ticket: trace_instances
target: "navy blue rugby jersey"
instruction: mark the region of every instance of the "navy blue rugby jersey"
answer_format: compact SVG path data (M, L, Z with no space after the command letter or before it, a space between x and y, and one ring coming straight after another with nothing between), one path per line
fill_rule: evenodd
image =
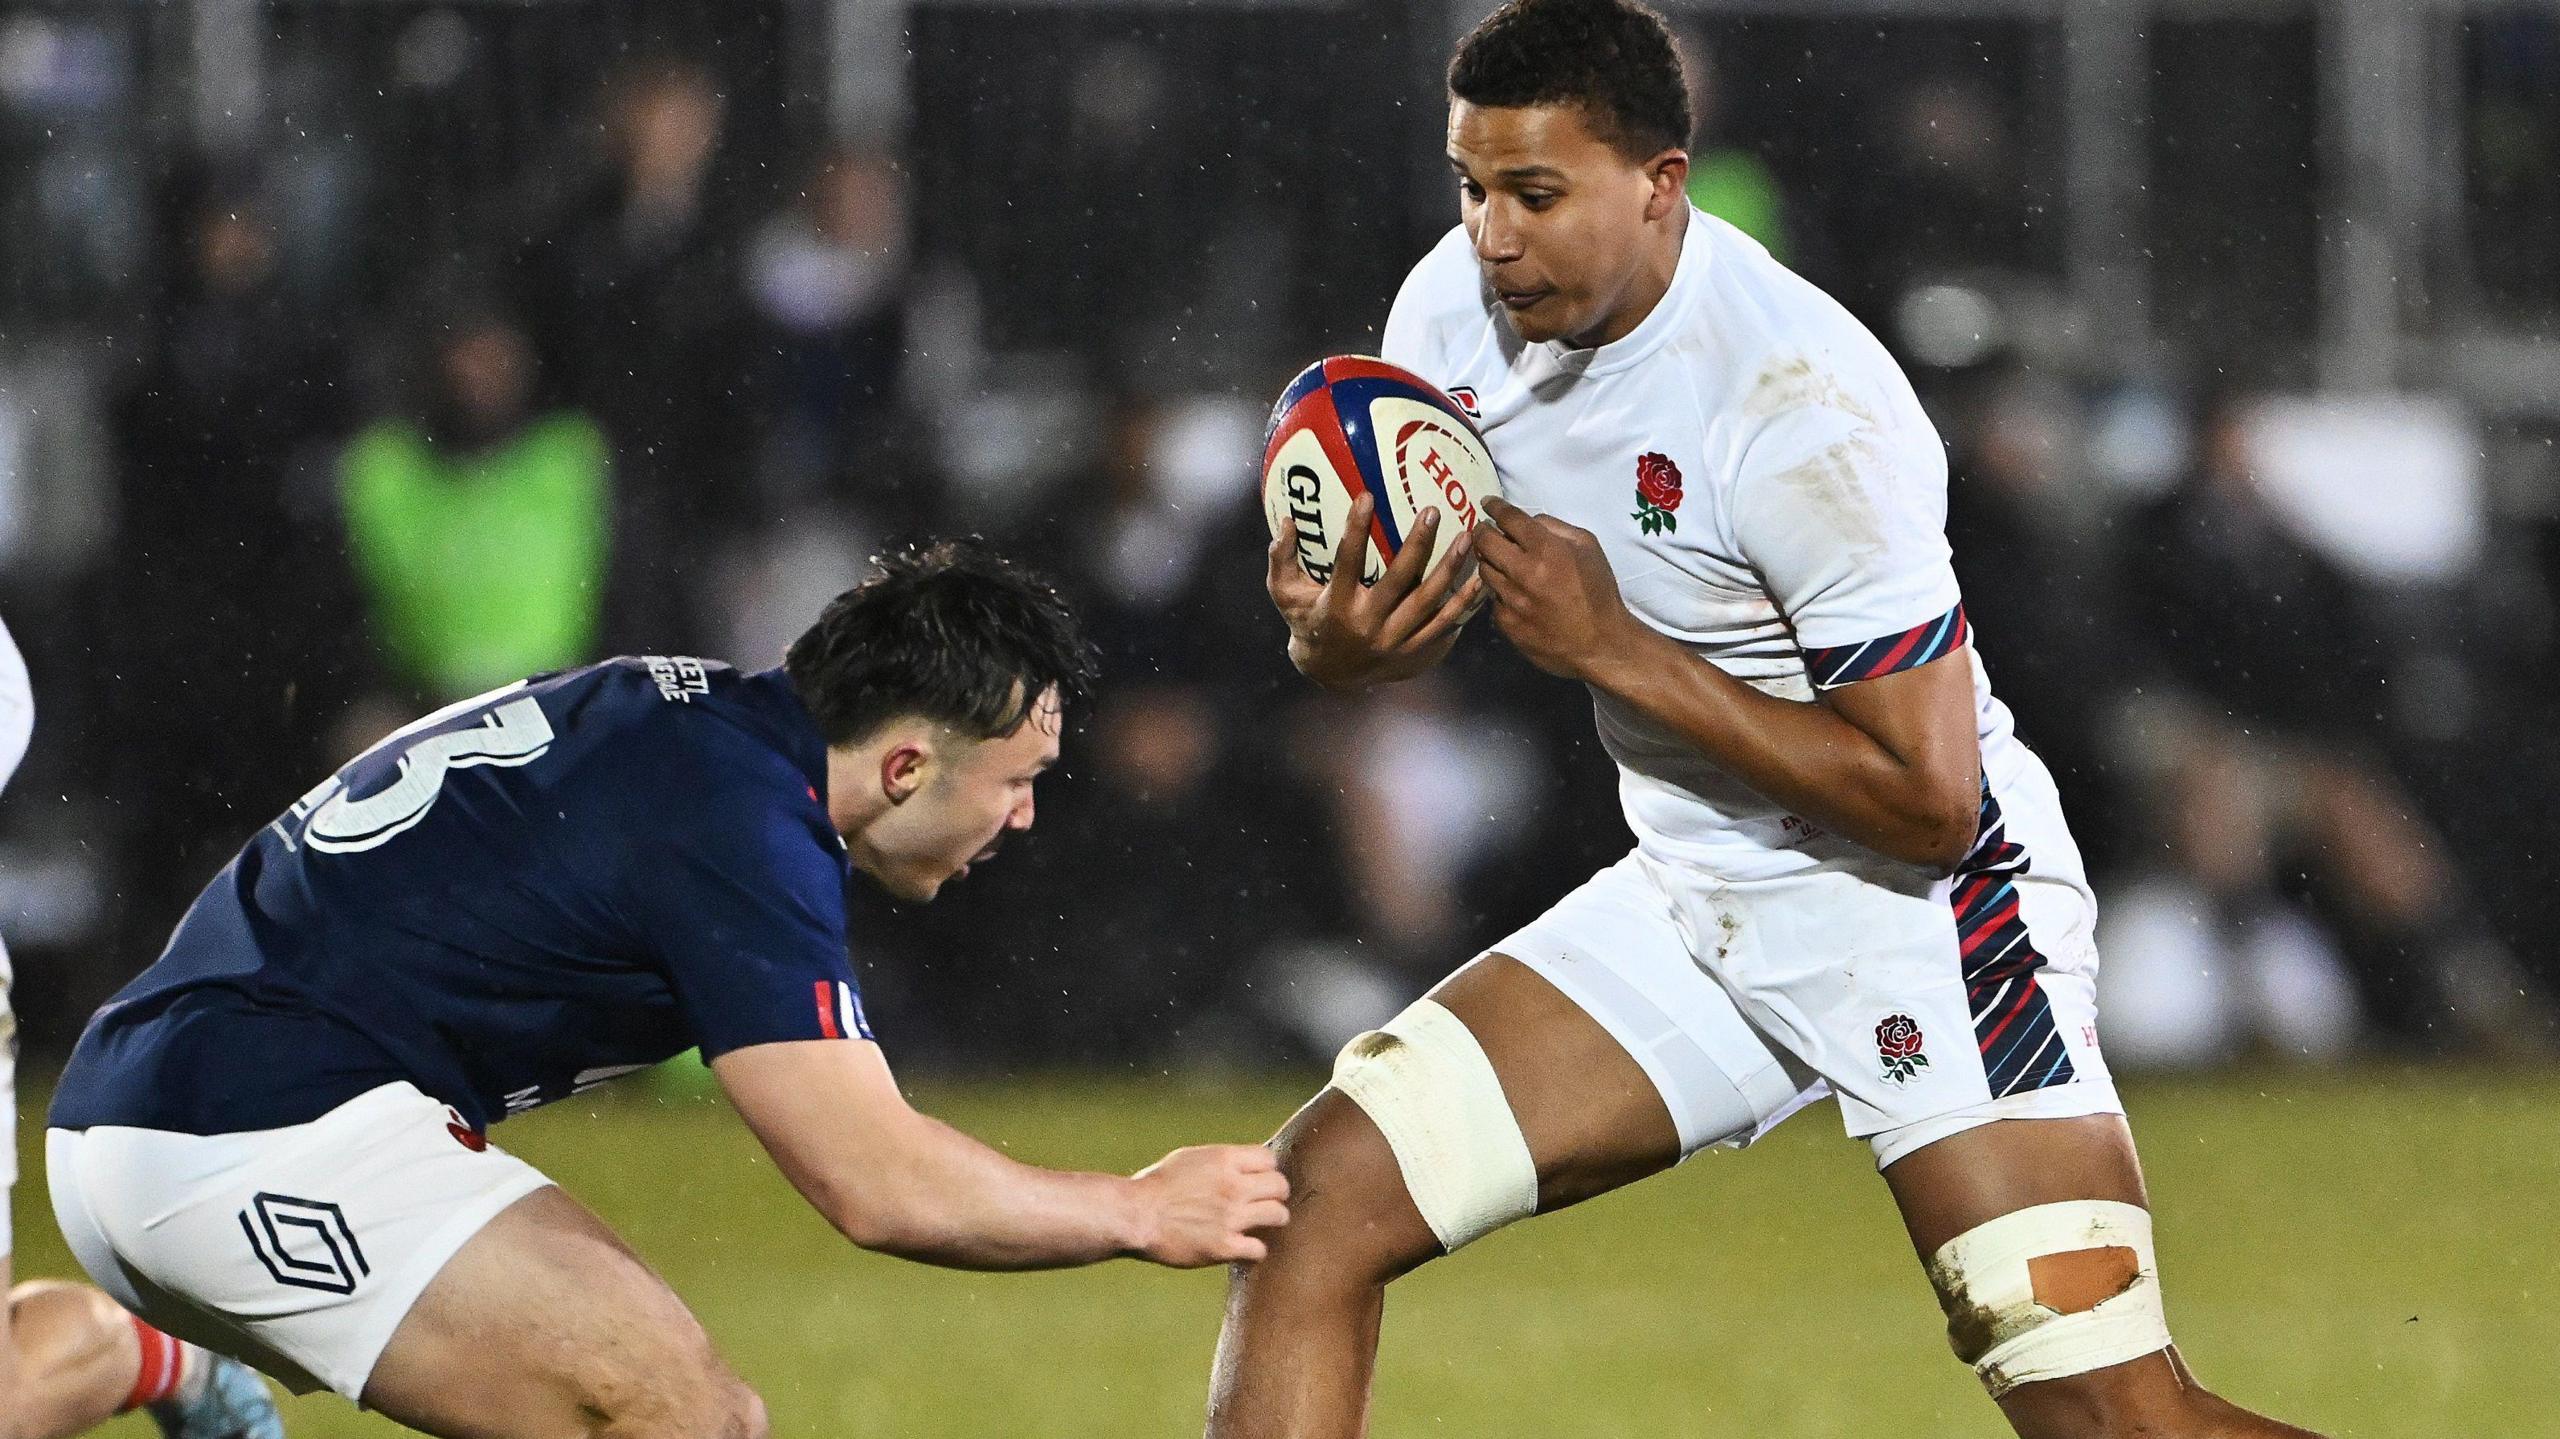
M514 685L428 715L348 764L253 838L189 909L159 960L98 1010L78 1044L49 1115L54 1127L131 1126L212 1135L301 1124L382 1083L408 1080L479 1127L699 1046L706 1058L764 1042L870 1037L846 954L846 849L825 815L825 742L780 670L749 674L691 658L627 657Z

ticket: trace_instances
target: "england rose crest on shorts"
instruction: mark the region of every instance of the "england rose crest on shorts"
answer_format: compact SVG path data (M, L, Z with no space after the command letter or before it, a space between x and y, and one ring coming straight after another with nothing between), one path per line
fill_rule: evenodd
M1640 456L1637 465L1637 490L1638 508L1630 517L1638 521L1643 532L1648 535L1677 530L1676 511L1683 497L1683 479L1675 463L1666 455L1659 452L1648 452Z
M1906 1083L1920 1070L1930 1066L1924 1051L1924 1037L1917 1023L1908 1015L1896 1013L1885 1017L1876 1026L1876 1041L1884 1076L1899 1084Z

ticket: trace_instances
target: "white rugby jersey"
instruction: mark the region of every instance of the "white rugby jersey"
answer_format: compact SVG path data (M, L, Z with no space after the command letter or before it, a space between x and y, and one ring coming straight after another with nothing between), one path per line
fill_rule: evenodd
M1384 332L1383 356L1437 383L1479 419L1508 498L1525 509L1559 517L1597 535L1632 612L1697 655L1767 693L1801 701L1823 688L1902 670L1966 645L1969 637L1943 531L1948 467L1939 438L1896 362L1854 317L1730 225L1692 209L1673 283L1651 314L1626 338L1592 349L1522 342L1486 288L1463 226L1452 230L1410 273ZM1620 768L1623 808L1642 848L1731 879L1759 879L1871 856L1753 793L1670 733L1595 690L1598 733ZM1983 827L1988 842L2004 808L2067 848L2048 775L2020 743L1977 658L1973 663L1986 786Z

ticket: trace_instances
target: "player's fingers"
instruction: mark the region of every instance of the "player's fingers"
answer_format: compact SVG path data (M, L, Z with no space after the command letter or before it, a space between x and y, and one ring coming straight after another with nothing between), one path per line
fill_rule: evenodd
M1470 531L1473 538L1472 550L1482 566L1508 571L1524 561L1526 553L1517 539L1511 534L1487 522Z
M1503 537L1516 542L1526 537L1528 530L1527 521L1536 518L1501 496L1486 497L1482 508L1486 518Z
M1491 584L1486 572L1480 567L1467 586L1462 589L1457 601L1451 606L1464 614L1471 614L1489 601L1491 594Z
M1370 589L1370 603L1382 620L1376 624L1380 629L1380 644L1393 645L1396 636L1422 620L1403 621L1403 614L1431 585L1431 577L1440 569L1431 562L1431 551L1436 551L1444 522L1440 510L1427 510L1405 538L1405 547L1395 552L1395 563L1390 563L1387 574Z
M1305 574L1296 557L1297 539L1295 521L1283 519L1267 550L1267 588L1275 602L1288 605L1316 586Z
M1450 601L1444 605L1400 647L1404 653L1413 654L1427 650L1463 624L1481 607L1488 592L1484 572L1480 568Z
M1405 538L1403 544L1372 591L1375 602L1390 608L1407 596L1422 582L1442 523L1440 510L1434 508L1426 510Z
M1216 1262L1239 1263L1257 1262L1268 1256L1268 1247L1264 1242L1247 1235L1241 1235L1232 1239L1218 1256Z
M1403 646L1448 608L1453 592L1473 577L1474 567L1468 563L1474 545L1471 531L1461 533L1424 583L1396 607L1383 631L1381 642L1391 646Z
M1310 575L1302 559L1296 521L1287 521L1282 535L1274 541L1268 586L1275 604L1286 614L1294 616L1311 608L1324 592L1324 586Z
M1285 1205L1275 1201L1261 1201L1246 1207L1240 1217L1239 1228L1250 1231L1259 1231L1283 1227L1288 1223L1289 1213Z
M1490 598L1490 591L1480 569L1452 605L1458 613L1455 623L1462 624L1482 610Z
M1336 549L1334 571L1329 581L1330 587L1343 594L1356 594L1361 588L1361 578L1365 570L1369 551L1371 519L1374 513L1374 500L1364 492L1355 499L1347 517L1346 530Z
M1221 1168L1249 1184L1266 1177L1276 1176L1278 1172L1276 1155L1265 1145L1218 1145L1202 1147L1204 1157L1214 1160Z
M1240 1197L1249 1201L1281 1201L1286 1199L1289 1189L1287 1180L1276 1169L1245 1174L1240 1179L1236 1191Z
M1438 562L1430 578L1415 597L1427 608L1435 611L1443 600L1474 572L1470 559L1475 554L1477 542L1476 530L1471 527L1461 531Z

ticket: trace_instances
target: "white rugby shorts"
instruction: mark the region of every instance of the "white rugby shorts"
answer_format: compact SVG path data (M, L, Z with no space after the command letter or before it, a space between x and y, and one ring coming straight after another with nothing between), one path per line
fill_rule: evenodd
M463 1244L518 1199L550 1183L539 1171L467 1130L447 1107L405 1082L373 1088L309 1124L211 1137L116 1126L49 1131L47 1155L52 1202L66 1242L89 1275L120 1304L167 1332L261 1368L300 1394L326 1388L357 1401L378 1358L426 1286Z
M1836 1092L1849 1135L1869 1140L1880 1168L1934 1141L1997 1120L2123 1112L2096 1037L2094 902L2077 875L1994 874L1895 887L1841 868L1757 881L1728 881L1635 851L1489 950L1525 962L1603 1026L1647 1073L1674 1118L1685 1152L1747 1144L1805 1105Z

